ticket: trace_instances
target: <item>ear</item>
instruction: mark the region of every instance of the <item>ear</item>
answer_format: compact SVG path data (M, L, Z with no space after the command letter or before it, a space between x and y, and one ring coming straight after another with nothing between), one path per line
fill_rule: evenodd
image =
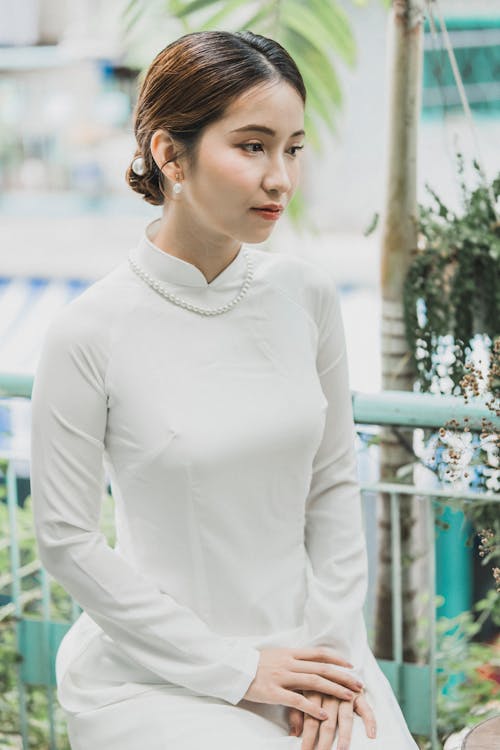
M153 157L158 167L167 178L173 182L177 179L176 175L180 172L182 175L182 166L178 160L169 161L174 155L176 150L174 142L166 129L159 129L154 132L150 142L150 149Z

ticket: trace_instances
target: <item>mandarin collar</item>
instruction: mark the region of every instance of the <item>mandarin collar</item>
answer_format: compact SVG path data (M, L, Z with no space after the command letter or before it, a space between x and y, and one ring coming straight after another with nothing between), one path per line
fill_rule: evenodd
M242 244L237 256L209 283L202 271L195 265L163 250L153 243L151 237L155 235L160 219L156 219L147 225L138 243L130 252L130 256L147 272L159 280L177 285L189 287L197 287L203 289L215 289L224 288L236 280L243 280L246 269L245 248Z

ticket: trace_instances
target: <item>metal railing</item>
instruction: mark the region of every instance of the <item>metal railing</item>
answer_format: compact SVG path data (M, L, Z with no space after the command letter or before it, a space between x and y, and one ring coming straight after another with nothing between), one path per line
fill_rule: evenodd
M392 588L392 627L393 659L377 661L391 684L412 733L429 737L433 750L440 748L437 733L436 699L437 695L436 632L436 586L435 509L443 501L455 498L467 503L499 502L500 498L492 493L480 492L458 492L443 488L429 488L408 484L361 481L360 485L365 501L368 495L383 493L390 497L391 518ZM58 727L55 717L57 706L55 695L55 655L62 637L81 611L77 603L70 599L67 621L54 620L51 614L51 580L38 560L21 561L20 536L17 519L19 508L16 471L13 460L6 460L5 481L9 523L9 531L0 537L0 551L8 546L10 554L10 571L0 576L0 594L5 587L9 587L11 601L0 607L0 624L10 619L14 624L19 718L19 729L23 750L28 750L29 723L26 705L26 690L28 686L40 686L46 691L50 750L57 750L64 741L64 728ZM403 658L402 567L400 525L400 500L409 495L417 497L425 504L429 635L428 657L426 664L408 663ZM452 418L459 420L467 417L470 430L481 430L483 418L499 423L480 400L466 406L460 398L387 391L374 394L352 393L355 422L359 425L438 428ZM19 397L30 398L33 378L0 373L0 398ZM39 579L31 589L23 591L23 580L32 580L35 574ZM26 609L38 601L39 612L36 617L30 616Z

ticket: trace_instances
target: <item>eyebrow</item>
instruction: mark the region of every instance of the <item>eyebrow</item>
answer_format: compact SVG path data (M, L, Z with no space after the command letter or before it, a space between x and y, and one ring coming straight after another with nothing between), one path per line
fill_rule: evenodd
M229 132L255 131L260 132L267 134L271 136L275 136L276 132L270 128L260 125L254 124L250 124L242 127ZM293 137L301 135L305 135L305 130L299 130L293 133L292 133L290 137Z

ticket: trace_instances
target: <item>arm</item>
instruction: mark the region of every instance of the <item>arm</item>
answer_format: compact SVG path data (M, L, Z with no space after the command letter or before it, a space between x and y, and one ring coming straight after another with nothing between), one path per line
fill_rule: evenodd
M355 453L355 433L349 384L344 331L337 291L330 281L323 307L327 309L320 320L317 365L321 386L328 403L322 440L314 459L312 479L306 503L305 536L308 570L308 598L306 603L305 618L308 645L327 645L337 649L342 656L350 661L361 677L364 650L367 645L363 608L367 585L367 563Z
M105 371L109 348L106 325L89 325L87 309L83 313L71 304L71 310L78 310L77 316L67 310L50 326L36 372L32 398L31 483L36 534L42 563L89 615L132 659L166 680L203 694L223 699L233 704L240 701L256 674L260 652L234 638L217 635L190 609L159 589L107 543L98 528L104 476L103 457L107 415L107 395L105 391Z

